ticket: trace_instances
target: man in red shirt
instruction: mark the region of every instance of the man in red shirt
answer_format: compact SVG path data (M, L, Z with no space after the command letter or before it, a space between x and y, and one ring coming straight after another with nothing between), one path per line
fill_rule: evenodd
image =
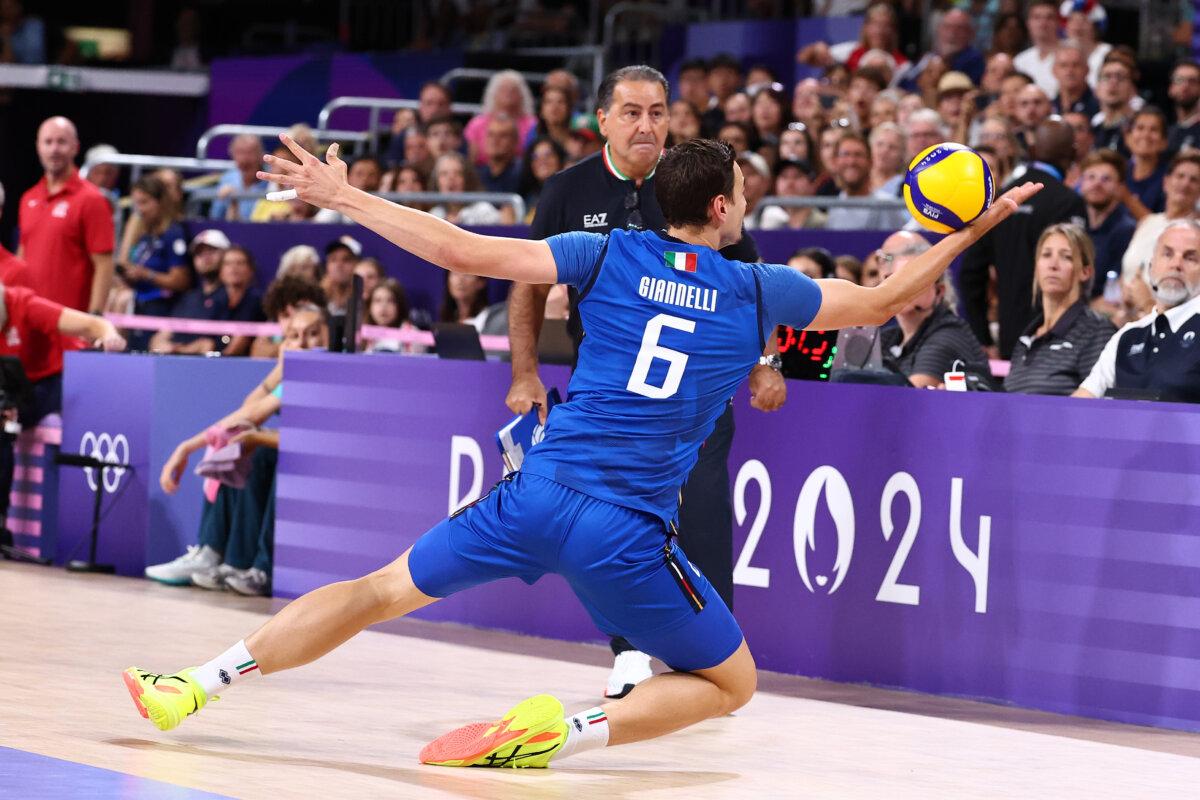
M38 156L45 173L43 179L22 196L19 208L20 246L17 253L30 267L31 286L38 295L67 307L88 312L103 311L113 273L114 226L111 208L98 188L79 177L73 161L79 152L79 141L74 124L63 116L48 118L39 128L36 143Z

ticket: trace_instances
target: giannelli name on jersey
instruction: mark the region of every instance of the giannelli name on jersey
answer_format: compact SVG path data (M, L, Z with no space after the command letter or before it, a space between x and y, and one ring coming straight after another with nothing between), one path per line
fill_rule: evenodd
M716 312L717 290L685 284L680 282L643 276L639 282L638 291L639 295L653 301L706 312Z

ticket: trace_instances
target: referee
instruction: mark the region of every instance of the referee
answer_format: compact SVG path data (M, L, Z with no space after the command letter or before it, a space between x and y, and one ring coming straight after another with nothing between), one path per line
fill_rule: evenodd
M663 75L653 67L638 65L621 68L607 75L599 89L597 117L607 142L602 151L551 177L545 184L531 228L531 238L542 239L569 231L607 233L615 228L662 230L667 226L654 192L654 173L668 136L668 83ZM701 569L727 604L732 609L732 514L727 461L734 431L731 403L700 451L699 459L681 492L680 539L692 563ZM516 284L509 300L509 327L513 381L505 403L515 413L526 413L537 403L544 423L546 413L546 390L538 375L537 345L550 286ZM639 682L651 676L649 656L637 651L622 637L611 640L615 661L604 696L623 697ZM749 376L753 406L769 412L781 407L786 398L786 384L777 370L777 360L764 358ZM721 251L724 257L745 262L758 261L758 251L752 238L745 234L741 241ZM572 287L568 326L577 351L584 334L578 314L578 294Z

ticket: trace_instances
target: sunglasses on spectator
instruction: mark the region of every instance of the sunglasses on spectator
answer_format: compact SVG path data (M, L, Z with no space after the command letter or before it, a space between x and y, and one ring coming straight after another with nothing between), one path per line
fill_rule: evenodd
M923 248L916 246L909 246L898 251L890 253L881 249L876 250L873 254L880 265L890 265L898 258L916 255L923 251Z
M627 218L626 227L641 229L643 226L643 219L639 209L640 201L640 196L636 191L632 191L625 196L624 203L624 208L630 212Z

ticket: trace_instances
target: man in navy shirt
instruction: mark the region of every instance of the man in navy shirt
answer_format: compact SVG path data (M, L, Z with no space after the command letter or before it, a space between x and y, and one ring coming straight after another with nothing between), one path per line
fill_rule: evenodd
M1090 296L1097 297L1103 294L1107 273L1114 270L1119 277L1122 270L1121 261L1136 228L1136 222L1121 200L1122 191L1125 186L1126 161L1117 151L1107 150L1092 151L1082 162L1079 193L1086 205L1087 219L1087 232L1092 239L1095 250L1095 273Z
M338 210L408 251L452 271L535 284L566 283L577 287L587 332L566 401L551 411L544 438L522 466L484 498L431 529L393 563L359 580L331 584L295 600L254 634L198 668L164 676L130 667L123 678L139 712L162 730L172 729L236 682L310 663L368 626L409 613L467 588L510 576L532 583L548 572L564 576L601 630L623 635L674 670L648 679L628 696L568 717L550 694L530 697L492 723L476 723L441 737L423 748L421 762L446 766L545 767L555 760L597 748L649 739L737 710L753 696L757 678L753 658L732 614L672 537L678 490L731 396L760 357L764 340L778 322L815 330L882 324L929 287L965 248L1041 188L1027 183L1001 198L976 223L946 237L879 286L870 289L840 280L814 280L787 266L730 262L716 251L740 237L745 210L744 179L728 144L695 139L668 150L659 166L656 190L667 231L571 232L542 241L481 236L350 187L335 143L323 163L283 135L301 164L270 158L264 178L296 189L301 201Z

